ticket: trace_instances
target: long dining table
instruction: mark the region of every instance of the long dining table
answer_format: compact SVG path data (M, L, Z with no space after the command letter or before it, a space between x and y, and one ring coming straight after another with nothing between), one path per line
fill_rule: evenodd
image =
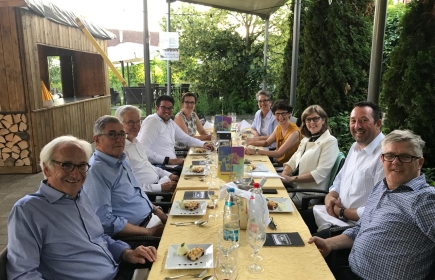
M252 274L246 269L249 264L248 255L253 252L246 240L246 230L240 230L239 242L240 246L237 250L237 279L299 279L303 280L312 279L334 279L334 277L316 246L307 242L311 235L307 227L290 199L294 212L274 212L270 214L277 226L276 231L267 228L267 233L292 232L298 232L305 244L304 246L286 247L282 246L262 247L259 252L264 258L259 262L264 268L264 272L257 274ZM184 274L199 273L205 269L165 269L165 264L168 258L170 245L178 245L182 243L191 244L213 244L213 257L217 255L218 251L217 244L217 232L223 225L222 211L224 202L219 200L216 212L220 215L215 219L209 219L209 216L215 209L207 209L203 216L169 215L158 249L158 258L151 268L148 279L152 280ZM186 191L207 191L206 180L200 181L198 176L185 176L181 174L173 200L178 201L182 200ZM277 189L277 194L268 194L264 197L276 197L289 198L288 194L279 178L269 178L263 188L266 189L270 188ZM260 163L266 166L271 172L275 172L274 168L267 156L254 155L245 157L255 164ZM199 219L208 220L207 224L201 227L195 225L185 226L170 225L169 223L193 221ZM197 155L187 155L184 166L190 166L193 160L200 160L205 158ZM214 268L208 268L205 276L214 274ZM260 178L253 179L258 182Z

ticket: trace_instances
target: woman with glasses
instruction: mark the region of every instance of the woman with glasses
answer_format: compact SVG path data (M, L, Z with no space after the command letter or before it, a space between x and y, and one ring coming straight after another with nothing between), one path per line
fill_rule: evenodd
M258 105L259 109L256 113L251 127L251 131L254 140L267 140L270 135L271 135L278 124L277 123L271 110L272 99L271 93L265 90L261 90L256 94L256 98ZM275 142L269 147L270 148L275 148Z
M271 151L269 150L263 150L248 148L245 149L245 154L251 155L255 154L266 155L273 158L278 163L283 163L287 162L297 149L300 141L302 137L299 129L295 124L290 122L290 119L293 109L285 100L277 100L272 107L272 112L278 125L269 137L265 140L247 139L247 144L257 146L269 147L272 143L276 142L276 150Z
M196 138L203 141L207 140L211 140L211 135L207 134L200 121L198 115L194 112L196 101L196 94L191 92L187 92L182 95L181 101L182 105L181 111L176 114L174 121L177 125L187 134L192 137ZM189 148L176 140L175 147L178 150L186 150ZM198 130L199 136L195 135Z
M330 177L331 171L338 155L339 150L336 138L329 133L328 117L324 110L319 105L313 105L305 109L301 116L302 120L301 132L304 137L301 141L298 149L287 163L284 164L284 169L281 176L285 178L281 180L285 183L295 183L301 188L323 189L327 190Z

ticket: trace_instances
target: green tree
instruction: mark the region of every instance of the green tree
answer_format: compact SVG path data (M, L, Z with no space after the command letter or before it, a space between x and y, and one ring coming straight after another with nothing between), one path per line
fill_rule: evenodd
M435 0L427 0L423 1L413 1L409 3L400 23L401 30L397 45L390 54L390 65L383 78L383 93L381 101L387 112L386 126L389 130L398 129L411 129L426 141L425 155L425 165L434 167L435 163L435 145L431 140L435 132L435 128L433 124L434 114L430 113L435 106L435 28L435 17L433 12L435 8Z

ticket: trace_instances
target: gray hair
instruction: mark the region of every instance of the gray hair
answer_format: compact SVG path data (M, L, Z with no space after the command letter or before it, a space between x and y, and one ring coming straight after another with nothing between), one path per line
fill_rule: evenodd
M115 117L119 119L122 123L124 119L123 116L125 112L134 112L138 113L139 117L141 116L141 110L138 108L134 106L130 105L123 105L118 108L115 113Z
M272 96L271 93L265 90L261 90L257 92L256 95L256 97L257 101L260 95L264 95L268 98L267 99L271 101L272 100Z
M44 169L44 165L51 169L54 167L52 161L53 159L54 153L59 146L67 144L74 144L78 146L85 152L87 160L92 156L93 150L91 144L88 142L70 135L64 135L66 136L61 136L54 139L44 146L40 153L40 166L43 171ZM46 178L45 174L43 178Z
M115 124L121 123L119 119L113 116L108 115L104 115L96 120L93 128L93 132L94 136L99 135L104 133L104 131L106 124L111 123L117 123Z
M383 148L387 145L392 143L403 142L408 142L413 146L415 154L418 157L423 157L423 148L425 147L425 143L419 135L414 134L414 132L410 130L394 130L386 136L385 137L382 141L382 148Z

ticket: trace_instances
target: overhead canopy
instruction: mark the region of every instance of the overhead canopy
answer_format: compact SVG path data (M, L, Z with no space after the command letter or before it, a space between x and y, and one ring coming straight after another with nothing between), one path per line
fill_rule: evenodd
M261 17L266 18L277 10L289 0L180 0L178 1L209 6L216 8L228 10L243 13L253 14Z
M119 44L115 46L108 47L108 56L110 60L115 66L121 62L119 61L138 63L144 63L144 48L143 44L134 43L130 42L125 42ZM153 59L159 56L159 48L154 46L150 46L150 58Z

